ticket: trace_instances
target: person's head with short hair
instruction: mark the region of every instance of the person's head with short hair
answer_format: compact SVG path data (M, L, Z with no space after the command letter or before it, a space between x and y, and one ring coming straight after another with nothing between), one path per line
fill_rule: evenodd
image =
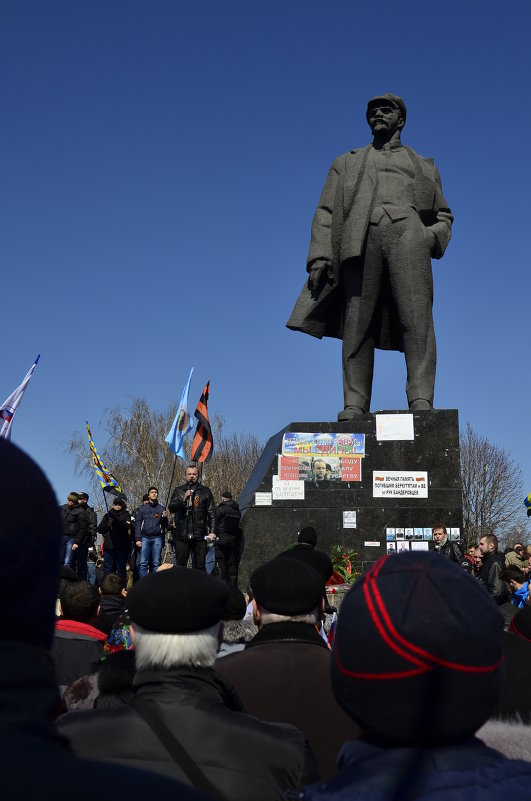
M259 628L270 623L286 621L316 624L322 619L324 604L324 583L322 575L313 567L305 562L290 558L279 556L262 565L253 572L250 580L254 595L253 602L254 621Z
M506 583L512 593L517 590L519 590L527 581L526 573L515 565L509 565L500 571L500 579Z
M82 508L86 508L88 504L89 495L85 492L82 492L78 493L78 503Z
M155 504L157 503L158 499L158 488L154 486L151 486L148 490L148 498L150 503Z
M475 549L473 557L474 559L474 566L477 570L478 569L482 566L482 553L478 545Z
M199 471L197 465L193 464L189 464L186 468L185 473L185 480L187 484L193 485L198 483L199 479Z
M481 537L479 544L479 548L483 556L485 556L498 550L498 540L495 534L486 534Z
M476 548L478 547L477 544L469 545L466 552L468 556L474 557Z
M313 463L313 470L314 476L316 481L324 481L326 478L326 463L324 459L316 459Z
M227 609L229 589L226 583L201 571L176 568L150 574L134 585L128 593L128 608L132 623L134 634L137 670L168 669L179 666L200 667L211 667L214 663L222 638L223 626L222 622Z
M100 582L99 589L102 596L121 596L125 586L123 577L116 573L110 573L105 575Z
M68 494L67 499L67 505L71 507L77 506L78 504L79 496L77 492L73 491Z
M522 544L520 543L515 543L513 547L514 552L516 553L518 557L523 560L527 559L527 554Z
M98 590L94 585L84 581L78 581L80 582L68 584L63 590L60 597L60 601L63 617L68 620L72 620L83 623L90 623L97 615L100 603L100 598Z
M433 526L432 531L434 541L438 545L444 545L447 539L447 530L445 526L440 524L436 524L438 525Z
M362 728L365 736L378 743L409 747L443 746L466 741L484 724L496 705L501 687L503 650L503 617L485 589L458 565L431 552L411 552L407 559L381 558L356 582L343 601L337 625L331 664L332 687L337 702Z
M225 490L222 494L221 497L224 502L233 500L233 498L232 494L229 490Z
M149 502L149 496L146 492L143 496L142 503L145 504Z

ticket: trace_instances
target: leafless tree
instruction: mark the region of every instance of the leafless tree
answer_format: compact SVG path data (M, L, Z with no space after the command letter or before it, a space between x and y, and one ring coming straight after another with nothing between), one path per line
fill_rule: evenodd
M503 544L511 529L520 525L526 528L523 501L524 494L522 476L520 468L507 451L475 432L468 422L466 428L460 435L461 477L463 489L463 516L464 540L467 545L478 541L484 534L491 533L495 534Z
M128 499L129 508L133 509L140 505L142 497L150 485L158 486L160 499L165 503L174 487L183 482L185 463L170 452L165 439L176 413L177 408L174 403L162 412L152 410L144 398L132 397L125 410L118 407L105 411L104 428L108 436L106 443L102 445L96 441L96 446L106 468L112 472L119 482ZM203 482L210 487L217 502L223 490L229 489L236 498L241 491L261 452L263 446L254 435L242 433L224 434L224 422L222 417L215 415L211 421L214 441L214 455L203 467ZM91 488L91 499L101 510L103 506L99 479L92 467L87 437L79 432L75 432L67 450L74 454L76 472L87 479ZM188 458L193 436L193 430L185 440L185 453Z

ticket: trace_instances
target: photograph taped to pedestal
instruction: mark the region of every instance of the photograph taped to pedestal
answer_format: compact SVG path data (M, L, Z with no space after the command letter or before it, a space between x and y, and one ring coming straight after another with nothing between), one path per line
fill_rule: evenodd
M351 528L355 529L357 524L357 515L356 511L343 511L343 528Z
M428 498L428 475L426 471L417 471L413 472L401 471L373 471L373 497L406 498Z

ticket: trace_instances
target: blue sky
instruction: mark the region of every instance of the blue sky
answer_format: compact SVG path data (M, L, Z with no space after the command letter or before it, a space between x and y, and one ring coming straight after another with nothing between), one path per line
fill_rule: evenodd
M508 450L522 468L527 489L531 489L531 450L529 446L529 226L531 167L524 150L531 123L529 96L531 9L526 1L491 4L397 2L219 2L23 0L4 5L0 35L3 179L0 200L4 345L0 373L0 402L21 381L37 353L42 356L15 421L12 439L42 464L62 502L70 489L82 487L65 449L72 434L89 419L97 447L104 448L104 411L140 394L156 409L178 400L191 366L195 367L190 403L194 407L206 380L211 379L211 411L224 415L228 430L251 431L265 439L292 420L333 420L342 406L340 343L293 333L284 327L304 279L311 218L333 157L371 140L364 115L368 97L387 91L403 95L409 112L402 140L424 155L435 157L455 220L453 237L444 259L434 264L438 367L435 406L459 409L460 419ZM405 368L402 354L378 353L371 409L405 409Z

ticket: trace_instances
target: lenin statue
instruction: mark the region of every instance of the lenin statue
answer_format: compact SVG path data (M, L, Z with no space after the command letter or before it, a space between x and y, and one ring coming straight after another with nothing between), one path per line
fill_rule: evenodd
M432 159L422 157L401 142L401 132L406 120L406 108L403 99L390 93L369 100L366 116L373 135L373 143L339 156L332 164L313 220L307 266L309 276L286 326L320 338L326 336L342 338L344 409L338 416L339 421L349 420L370 410L375 348L404 351L407 370L406 392L410 410L432 410L436 364L436 347L432 313L433 289L431 258L441 259L450 240L453 217L443 194L440 177Z

